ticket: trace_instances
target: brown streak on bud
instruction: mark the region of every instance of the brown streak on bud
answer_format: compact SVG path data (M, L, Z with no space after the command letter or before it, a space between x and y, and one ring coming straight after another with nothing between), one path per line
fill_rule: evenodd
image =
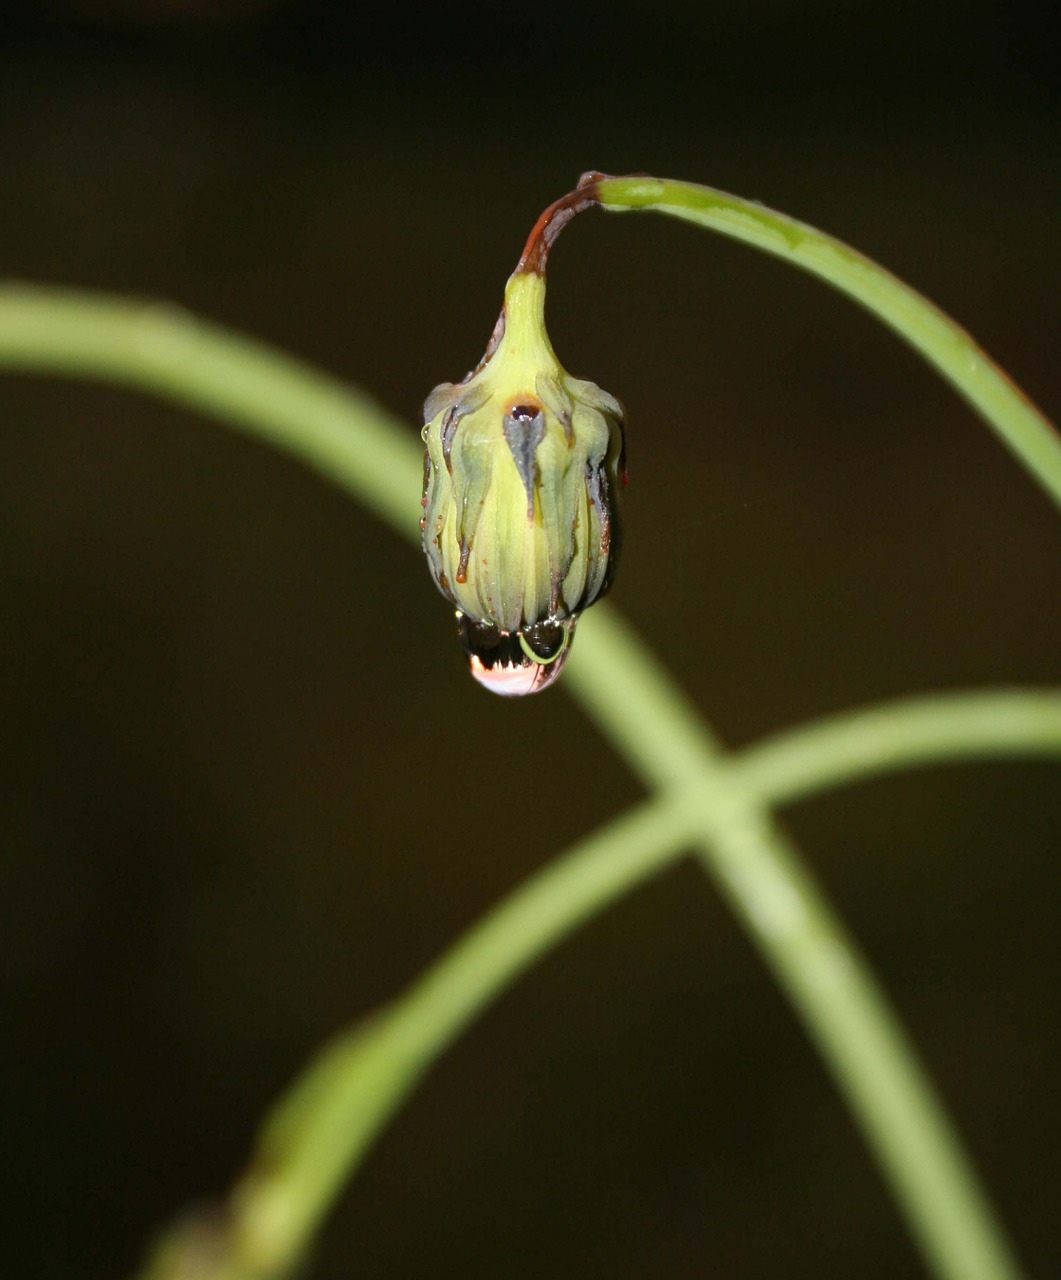
M460 542L460 556L456 577L457 583L464 584L467 580L467 570L471 547L469 543L462 538Z
M503 307L496 322L483 356L473 370L464 379L465 383L470 380L483 369L493 355L504 336L506 325L506 311Z
M452 476L452 465L450 456L453 442L460 415L459 401L453 405L446 413L441 426L441 441L444 460L448 471Z

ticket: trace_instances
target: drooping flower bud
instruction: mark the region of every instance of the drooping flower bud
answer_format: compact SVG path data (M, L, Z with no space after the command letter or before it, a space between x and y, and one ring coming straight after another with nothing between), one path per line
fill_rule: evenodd
M553 352L544 324L545 280L537 270L517 270L507 284L504 309L482 364L461 383L445 383L434 389L424 405L425 461L422 530L424 548L436 585L457 608L459 630L475 677L498 693L532 693L552 682L565 660L576 617L607 590L615 567L619 541L618 496L624 477L623 411L617 401L594 384L568 375Z

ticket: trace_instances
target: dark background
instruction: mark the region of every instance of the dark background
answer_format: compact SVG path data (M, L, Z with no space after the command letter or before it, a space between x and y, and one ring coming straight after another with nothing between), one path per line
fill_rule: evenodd
M0 383L0 879L2 1263L19 1280L110 1280L130 1273L150 1236L188 1204L221 1194L247 1154L260 1113L327 1035L399 989L465 925L552 853L639 797L640 788L561 691L514 705L482 694L463 673L448 611L404 542L297 465L191 414L108 388L4 376ZM7 10L0 33L0 274L164 297L278 344L367 387L413 423L426 390L474 364L495 321L504 280L537 213L588 168L687 177L760 199L844 237L915 284L968 327L1050 415L1060 415L1061 131L1051 48L1030 5L867 3L465 5L458 9L86 1ZM738 745L804 718L906 692L1057 680L1061 529L1057 511L965 406L886 330L818 283L741 247L659 219L592 215L569 230L552 258L550 328L562 360L625 400L631 425L627 544L614 599L651 639L728 742ZM314 1277L920 1276L896 1212L812 1051L749 946L700 874L683 864L588 926L515 987L437 1067L373 1153L327 1226ZM1034 1276L1054 1273L1061 1188L1057 766L1013 763L956 767L872 782L789 808L784 816L902 1008Z

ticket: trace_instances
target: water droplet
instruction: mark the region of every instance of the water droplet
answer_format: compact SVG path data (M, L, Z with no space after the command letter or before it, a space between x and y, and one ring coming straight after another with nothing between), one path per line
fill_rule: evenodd
M544 621L517 632L504 632L491 625L477 623L459 611L456 615L461 642L468 656L471 673L478 682L493 692L503 696L521 696L540 691L555 682L567 659L576 621L574 617L559 621Z

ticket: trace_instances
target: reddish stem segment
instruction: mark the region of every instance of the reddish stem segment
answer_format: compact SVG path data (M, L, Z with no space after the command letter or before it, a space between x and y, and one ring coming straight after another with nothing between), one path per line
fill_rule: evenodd
M600 203L598 184L608 176L595 171L588 171L581 176L575 189L560 198L543 211L531 232L516 268L517 273L524 272L544 276L550 249L564 227L578 214Z

